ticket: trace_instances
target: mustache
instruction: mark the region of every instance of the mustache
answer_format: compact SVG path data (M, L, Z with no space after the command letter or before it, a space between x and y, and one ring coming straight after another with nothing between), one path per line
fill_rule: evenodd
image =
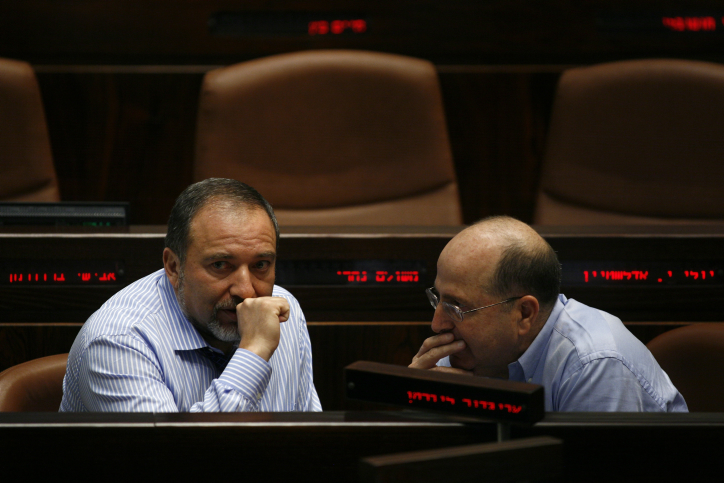
M217 312L220 310L231 310L235 309L238 304L242 303L244 299L240 297L236 296L232 296L231 298L223 300L216 304L214 308L215 312Z

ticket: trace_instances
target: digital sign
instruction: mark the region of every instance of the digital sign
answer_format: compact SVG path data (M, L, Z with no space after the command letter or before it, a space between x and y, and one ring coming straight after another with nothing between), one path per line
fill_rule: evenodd
M465 375L444 373L410 368L402 366L363 361L359 361L345 367L345 381L348 398L412 408L438 411L482 418L503 422L513 422L531 424L543 419L544 413L543 386L492 378L472 377Z
M110 285L122 283L125 273L122 261L57 261L53 260L45 261L26 261L0 262L0 285L27 286L52 285Z
M603 14L596 19L599 31L610 33L637 34L637 33L670 35L691 35L708 36L724 34L724 10L722 11L680 11L676 12L670 11L663 13L631 14Z
M378 286L390 286L413 285L428 286L426 262L417 260L278 260L276 271L276 283L282 286L289 285L355 285Z
M724 262L621 262L599 261L562 261L563 272L562 285L567 286L709 286L715 285L724 286Z
M357 36L365 34L369 31L369 21L366 16L357 13L341 12L336 13L284 12L275 13L261 12L218 12L210 16L208 24L211 34L217 36L253 36L286 36L295 37L299 36L314 37Z

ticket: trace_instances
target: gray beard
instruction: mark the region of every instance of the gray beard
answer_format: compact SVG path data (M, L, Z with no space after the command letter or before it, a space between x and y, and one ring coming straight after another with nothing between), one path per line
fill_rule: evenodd
M237 344L240 342L241 338L238 330L238 326L224 327L218 319L218 311L228 309L234 309L241 301L237 302L231 299L224 300L215 305L211 316L206 323L202 323L190 315L187 309L185 301L185 280L183 266L179 271L179 276L177 292L177 297L181 310L186 317L201 334L212 337L220 341Z

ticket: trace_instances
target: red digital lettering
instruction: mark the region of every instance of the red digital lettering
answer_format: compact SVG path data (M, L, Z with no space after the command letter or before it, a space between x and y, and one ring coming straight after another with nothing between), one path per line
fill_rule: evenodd
M686 29L690 31L697 31L701 30L702 24L701 19L697 17L686 17L685 20Z
M343 33L343 32L346 27L346 22L342 20L333 20L331 23L330 29L333 34L339 34Z
M672 30L681 32L685 30L685 23L683 17L663 17L662 22L664 26Z
M377 271L375 275L375 281L378 282L385 282L386 276L387 276L387 272L385 271Z
M329 22L322 20L320 21L313 21L309 22L308 27L308 35L326 35L329 31Z
M351 21L351 25L353 32L358 33L362 33L366 31L367 29L367 25L365 20L361 19L356 19Z
M463 397L462 401L467 404L468 407L471 407L472 405L472 400L464 398Z
M585 283L588 283L589 282L589 278L588 271L584 271L584 279Z
M90 280L91 278L91 274L89 273L83 273L78 275L82 278L80 279L85 282Z

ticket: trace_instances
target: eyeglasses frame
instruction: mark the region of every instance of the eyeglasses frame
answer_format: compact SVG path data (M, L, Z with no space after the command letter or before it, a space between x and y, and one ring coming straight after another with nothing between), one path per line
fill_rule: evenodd
M463 311L457 306L440 300L439 296L434 293L435 287L430 287L425 290L426 294L431 305L434 309L437 309L437 305L443 304L443 310L449 315L454 315L459 323L463 321L464 315L473 312L510 302L521 298L525 296L512 297L502 301L481 307L465 311Z

